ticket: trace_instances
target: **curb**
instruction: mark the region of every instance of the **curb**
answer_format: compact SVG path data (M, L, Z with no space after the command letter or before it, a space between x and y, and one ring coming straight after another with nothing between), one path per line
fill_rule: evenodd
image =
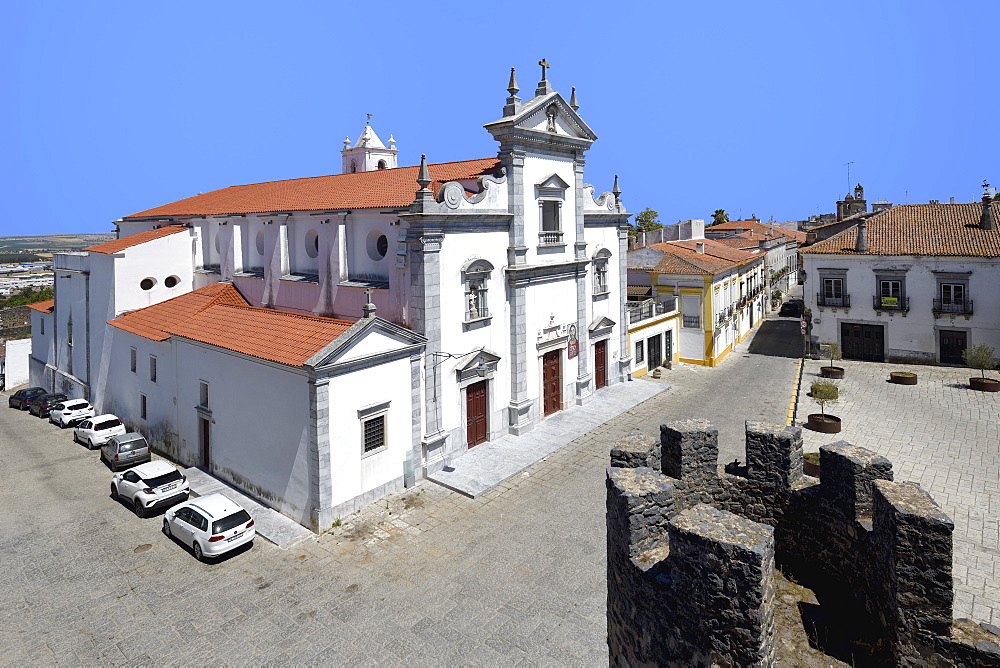
M798 364L798 368L795 381L793 387L788 409L787 416L786 426L793 426L796 417L797 403L801 381L804 359L799 359Z

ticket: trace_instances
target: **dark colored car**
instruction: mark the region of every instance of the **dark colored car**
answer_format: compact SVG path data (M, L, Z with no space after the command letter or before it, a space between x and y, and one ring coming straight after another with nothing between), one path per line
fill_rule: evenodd
M24 410L28 408L30 401L47 393L46 389L39 387L34 387L19 390L10 396L8 402L10 408L16 408L20 410Z
M779 316L791 316L798 317L802 315L803 309L803 302L800 300L794 299L783 303L779 311Z
M44 418L49 416L52 407L59 403L67 400L68 396L61 393L55 393L51 394L46 394L36 398L31 401L28 406L28 411L33 415Z

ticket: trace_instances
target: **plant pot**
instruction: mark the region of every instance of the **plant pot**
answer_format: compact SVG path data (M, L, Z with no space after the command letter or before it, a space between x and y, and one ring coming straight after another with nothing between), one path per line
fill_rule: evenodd
M820 453L807 453L803 458L803 474L815 477L820 477L820 468L819 457L812 457L809 455L817 455Z
M832 415L814 414L809 414L806 425L808 428L821 433L839 433L841 430L841 418Z
M844 368L832 366L821 366L821 376L825 378L838 379L842 379L844 376Z
M909 372L890 372L889 382L902 385L916 385L918 382L918 378L917 374Z
M995 392L1000 391L1000 380L980 377L973 377L969 379L970 388L974 390L989 392Z

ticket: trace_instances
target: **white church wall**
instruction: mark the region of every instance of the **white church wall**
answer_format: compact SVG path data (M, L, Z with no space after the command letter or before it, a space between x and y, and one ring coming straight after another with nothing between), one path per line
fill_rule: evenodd
M348 505L357 497L375 490L390 488L401 483L406 455L412 446L411 370L409 357L399 359L331 378L329 385L329 427L332 499L334 507ZM364 453L363 421L384 409L386 446L370 453Z
M5 345L6 353L4 361L5 388L13 388L28 383L29 379L29 360L31 352L32 343L30 339L20 339L18 340L6 340Z
M114 295L114 314L108 316L105 321L124 312L146 307L189 292L195 288L191 254L193 231L183 231L128 248L115 256L105 256L114 258L113 275L102 268L100 254L90 253L96 262L92 270L95 290L106 290ZM149 279L153 284L149 290L143 289L143 279ZM177 281L172 287L168 287L168 277Z
M569 259L573 256L573 245L575 240L576 214L574 188L575 179L574 164L570 158L561 159L529 153L525 158L523 171L524 185L524 226L525 244L528 249L526 261L530 264ZM552 247L539 249L541 223L538 193L535 185L555 173L569 186L558 200L561 204L560 211L560 228L563 234L562 241L566 244L564 248Z
M309 494L309 431L312 427L309 412L308 376L300 370L257 360L217 348L175 338L177 357L176 423L179 437L178 450L180 460L191 465L201 463L200 417L210 416L210 468L212 475L231 483L279 511L308 526L310 521ZM200 382L208 382L209 413L200 410Z
M52 380L50 375L46 373L45 365L54 363L54 314L31 310L31 324L32 330L29 366L29 382L34 386L41 386L52 392ZM7 387L12 387L8 382Z
M373 212L351 214L346 225L348 274L352 276L377 276L388 280L395 263L395 227L388 224L395 219ZM386 236L385 255L379 256L377 240L382 236Z

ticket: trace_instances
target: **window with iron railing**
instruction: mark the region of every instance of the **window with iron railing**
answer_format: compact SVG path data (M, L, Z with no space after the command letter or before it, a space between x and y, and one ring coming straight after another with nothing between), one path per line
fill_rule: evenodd
M700 320L700 316L690 316L686 315L682 317L682 323L683 327L688 328L700 328L701 324Z
M940 293L940 298L933 300L933 311L942 313L963 314L967 315L972 314L972 301L967 299L967 285L963 283L941 283L939 287Z

